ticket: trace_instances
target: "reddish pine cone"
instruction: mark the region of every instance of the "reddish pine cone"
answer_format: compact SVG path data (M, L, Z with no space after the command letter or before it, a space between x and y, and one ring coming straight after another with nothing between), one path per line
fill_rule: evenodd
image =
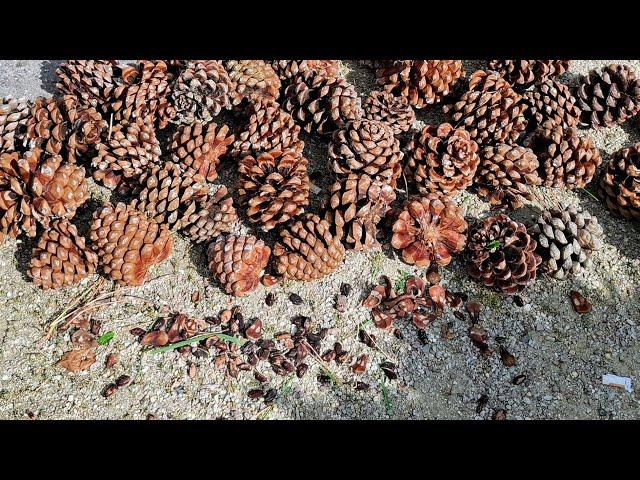
M279 97L279 92L281 84L277 74L269 64L262 60L230 60L223 63L229 75L230 79L235 83L237 96L235 103L239 103L243 99L249 100L250 102L270 99L275 100Z
M607 208L616 216L631 219L640 220L640 142L632 146L623 148L615 153L605 168L598 187L598 194L604 201Z
M391 127L395 135L399 135L410 130L416 119L415 113L406 97L402 96L395 96L388 92L382 91L372 91L364 102L364 115L366 119L381 121Z
M211 187L207 201L202 205L200 209L190 216L188 222L191 225L182 231L196 243L200 243L213 240L222 233L228 233L232 231L232 225L238 221L237 213L234 207L232 198L228 196L227 186L221 185Z
M56 71L59 81L56 85L57 89L64 95L72 95L79 101L82 106L95 108L103 114L108 114L114 91L118 83L117 75L114 71L115 61L97 60L70 60L61 65Z
M569 69L569 60L492 60L489 64L489 69L496 71L504 78L513 85L523 88L527 88L537 82L543 81L549 78L561 75Z
M291 80L297 76L302 74L310 70L314 70L325 76L338 76L339 72L339 60L275 60L270 63L272 67L283 83Z
M533 130L537 126L548 120L552 121L563 128L567 128L577 126L580 120L581 112L569 88L553 79L550 79L537 84L533 90L525 92L524 99L527 103L529 107L528 111L529 121L528 126L529 130Z
M27 125L30 115L30 102L25 98L15 99L9 95L0 99L0 153L10 153L21 147L24 141L26 133Z

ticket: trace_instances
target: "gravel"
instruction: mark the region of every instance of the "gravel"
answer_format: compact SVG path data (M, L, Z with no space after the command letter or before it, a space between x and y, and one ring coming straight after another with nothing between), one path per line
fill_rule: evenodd
M102 322L102 332L116 332L110 344L98 348L97 361L88 371L72 374L54 364L69 347L68 335L64 332L41 348L36 345L49 321L98 276L85 280L81 285L54 292L41 292L26 279L25 271L33 241L7 240L0 246L0 410L1 419L28 418L28 409L41 419L145 419L149 414L160 419L251 418L318 419L489 419L495 410L506 409L508 419L636 419L640 400L636 385L640 363L640 313L637 303L640 268L639 225L614 218L586 193L539 188L537 198L513 215L521 221L531 221L543 209L560 202L579 204L597 216L605 232L604 248L594 254L593 268L564 283L542 277L521 295L526 305L518 308L512 298L493 293L469 279L459 258L441 272L446 289L466 292L482 305L481 319L495 353L488 359L482 358L467 336L468 323L457 319L449 309L428 331L424 345L411 325L399 324L404 340L368 326L368 331L377 335L383 355L357 342L356 326L370 317L360 303L382 273L396 280L402 272L425 273L402 263L388 246L380 252L348 253L343 266L332 275L310 283L285 282L268 290L262 286L241 300L225 295L206 269L205 246L195 246L177 234L172 258L153 269L149 283L126 291L149 301L136 300L103 309L94 316ZM271 407L247 397L248 390L263 387L248 373L236 380L225 379L209 358L186 358L177 353L144 354L129 330L134 327L147 328L160 314L163 305L190 315L205 316L238 304L246 318L261 317L266 336L289 328L292 315L310 315L322 326L337 327L337 335L327 337L326 346L339 340L354 359L363 352L370 356L367 371L356 378L345 365L331 367L343 385L321 385L316 378L320 371L314 363L303 379L292 378L289 392L275 400ZM0 95L33 96L52 94L57 61L0 61ZM629 123L600 132L582 131L592 136L607 162L614 151L639 139L638 125ZM310 138L305 150L312 171L322 172L317 186L327 191L326 143ZM352 62L344 62L348 77L363 95L374 86L370 72ZM468 192L456 198L468 217L486 216L489 206ZM79 213L80 228L86 230L91 211L110 194L92 183L92 202ZM574 83L579 75L614 61L574 61L564 80ZM601 385L601 376L608 373L631 377L634 393ZM578 290L594 304L591 313L580 316L572 310L568 291ZM398 380L384 382L378 365L386 359L397 364ZM517 358L515 366L507 368L501 362L495 337L504 337L503 346ZM338 314L333 305L343 283L352 285L344 313ZM131 382L106 399L101 392L123 375L131 376ZM418 114L420 122L442 121L439 106ZM281 390L285 380L260 367L271 379L264 387ZM454 338L448 341L440 337L440 327L452 321ZM105 367L106 356L116 352L120 361L110 369ZM355 391L355 380L371 384L368 391ZM467 73L487 62L466 62ZM480 396L487 395L487 404L475 413ZM304 301L296 306L288 298L294 292ZM264 304L269 290L276 296L272 306ZM621 60L634 68L640 73L639 61ZM314 197L311 210L318 210L321 194ZM193 305L191 297L199 289L202 300ZM514 376L526 374L524 382L513 385ZM189 376L189 364L197 364L197 375ZM222 180L233 180L233 175L222 175Z

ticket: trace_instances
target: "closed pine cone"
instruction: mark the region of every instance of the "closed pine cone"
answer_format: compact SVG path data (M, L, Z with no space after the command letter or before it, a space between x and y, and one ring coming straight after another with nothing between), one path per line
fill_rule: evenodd
M492 60L489 64L489 69L497 71L500 75L513 85L523 88L527 88L535 83L563 74L569 69L569 60Z
M207 253L209 262L209 268L213 274L220 282L227 293L239 297L249 293L257 288L263 275L270 256L270 248L262 241L253 236L220 235L216 240L209 245Z
M303 73L309 70L315 70L321 74L327 76L337 76L339 69L339 60L275 60L270 63L272 67L282 82L286 82Z
M113 93L118 83L117 75L114 71L115 61L97 60L70 60L61 65L56 71L59 81L56 85L57 89L64 95L72 95L79 101L82 106L95 108L103 114L108 114L110 110L110 104L113 98Z
M407 97L401 96L395 96L389 92L381 91L372 91L364 102L364 115L365 119L382 121L391 127L395 135L399 135L410 130L416 119L415 113L408 101Z
M402 251L402 257L405 262L420 267L428 267L433 263L443 267L451 262L451 254L463 251L466 241L467 224L460 209L447 197L432 193L425 196L408 200L404 206L393 226L393 235L391 243L393 247Z
M529 119L528 129L533 130L537 126L548 120L552 121L563 128L567 128L577 126L580 120L581 112L569 88L553 79L549 79L535 85L533 90L525 92L523 97L529 107L528 113Z
M150 267L170 257L172 252L173 240L166 225L161 225L133 207L120 202L115 205L108 203L94 212L90 232L90 239L104 273L121 285L136 286L140 285L146 280Z
M26 127L30 114L30 102L25 98L15 99L10 95L0 99L0 153L10 153L22 147L26 133L27 127Z
M36 285L44 289L56 289L77 283L88 276L94 273L98 262L98 257L91 249L86 246L84 237L79 235L76 226L67 220L63 219L54 221L49 228L40 235L38 242L32 253L28 275Z
M213 240L222 233L228 233L232 231L232 227L239 220L231 198L228 194L227 186L222 185L211 187L216 190L211 190L206 202L201 205L200 209L191 215L188 220L189 226L182 231L192 240L197 243Z
M419 191L423 194L433 192L451 195L466 188L471 185L480 161L478 153L478 146L465 129L456 129L447 123L436 126L427 125L421 132L417 132L407 146L407 160L405 168L405 173L409 179L413 179Z
M631 219L640 220L640 142L632 146L623 148L613 154L611 161L606 165L598 186L598 194L604 201L607 208L616 216Z
M276 268L278 275L286 279L306 281L318 279L333 272L343 262L345 250L339 238L331 234L331 226L328 222L313 214L307 213L280 231L280 239L276 244L273 252L277 261Z
M276 100L279 96L279 92L281 85L280 79L270 64L262 60L228 60L224 65L231 79L235 84L237 93L235 103L240 103L241 99L246 99L251 102L269 99Z

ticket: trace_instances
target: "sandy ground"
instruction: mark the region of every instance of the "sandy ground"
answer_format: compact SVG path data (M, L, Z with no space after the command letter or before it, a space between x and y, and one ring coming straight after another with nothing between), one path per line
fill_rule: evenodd
M396 280L404 272L419 271L402 263L388 246L381 252L349 253L339 271L319 281L307 283L289 282L272 288L277 302L270 308L263 303L268 290L262 286L240 301L224 294L206 270L205 247L193 245L177 234L173 257L153 270L149 284L128 291L152 303L135 301L101 310L95 317L103 321L102 332L115 331L114 340L98 350L98 361L87 371L72 375L54 364L69 347L68 335L62 334L40 349L36 344L50 320L98 276L75 287L55 292L42 292L29 283L24 274L33 242L6 240L0 250L0 419L27 418L27 410L42 419L144 419L149 414L162 419L249 418L318 419L487 419L495 409L505 408L510 419L630 419L639 417L640 312L637 306L640 281L639 225L615 219L586 193L538 189L539 199L513 215L519 220L530 221L543 209L557 202L580 204L597 216L605 231L604 248L594 255L594 268L564 283L542 277L524 292L525 307L515 307L512 298L493 293L469 279L460 260L443 270L444 285L453 291L464 291L483 305L481 317L495 351L497 335L518 360L514 367L504 368L497 353L485 360L467 338L468 323L456 319L450 310L427 331L428 342L421 344L412 325L399 325L405 340L367 328L377 335L384 355L357 342L356 326L370 317L360 303L382 273ZM332 368L343 384L321 385L315 378L320 371L317 365L301 380L294 377L290 391L266 410L263 402L248 399L245 392L259 383L248 373L237 381L225 379L209 358L196 360L174 353L144 354L129 331L134 326L148 327L159 315L163 304L190 315L206 316L237 303L247 318L261 317L267 334L288 329L293 314L311 315L320 325L337 327L336 337L354 357L363 351L370 355L369 369L360 379L372 385L370 391L358 392L352 386L354 377L346 366ZM53 94L55 61L0 61L0 95L32 96ZM582 131L592 136L607 162L612 152L639 139L638 126L630 123L598 133ZM310 139L305 150L311 168L327 180L326 142ZM345 62L348 77L364 95L373 87L372 73L353 62ZM486 216L489 207L472 194L462 193L457 200L468 216ZM573 311L567 294L572 288L581 292L595 305L591 313L581 317ZM90 214L110 193L93 185L93 200L78 215L81 230L86 230ZM632 377L634 393L601 385L601 375L609 373ZM614 61L574 61L565 79L570 84L580 75ZM385 355L398 363L398 380L384 383L377 366ZM346 312L338 314L332 305L343 281L353 285ZM103 388L121 374L131 375L133 382L107 399L101 395ZM420 122L443 121L439 106L419 113ZM453 322L454 338L448 341L439 335L444 322ZM121 359L114 369L104 368L105 357L115 351ZM284 380L266 369L260 368L270 376L269 385L280 389ZM287 298L292 291L300 295L305 303L296 307ZM186 374L191 360L199 366L194 380ZM526 379L521 385L512 385L512 377L525 373ZM477 412L477 400L485 394L489 401ZM191 303L192 292L199 291L203 300L196 304ZM486 62L466 62L468 73ZM627 63L640 72L640 61L622 60ZM313 198L312 211L318 208L321 194ZM223 174L223 181L233 180L233 174Z

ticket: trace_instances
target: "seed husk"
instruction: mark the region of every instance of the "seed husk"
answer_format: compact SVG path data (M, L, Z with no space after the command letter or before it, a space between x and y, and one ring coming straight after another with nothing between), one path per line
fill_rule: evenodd
M591 311L592 305L582 294L574 290L573 289L570 293L571 302L575 311L580 314L585 314Z
M369 390L370 386L369 384L364 382L358 381L356 384L356 390L359 391L364 391Z
M519 385L523 383L526 379L526 374L520 374L518 375L517 375L512 379L512 383L515 385Z
M350 294L352 290L352 286L350 284L346 283L342 283L340 287L340 291L343 296L348 297Z
M289 297L289 300L295 305L300 305L303 303L303 299L297 294L295 293L291 293Z
M130 376L126 375L122 375L116 379L116 382L115 382L118 387L123 387L129 384L131 380Z
M106 368L110 368L114 366L118 363L118 355L115 353L110 353L107 357L105 363Z
M270 403L274 401L277 396L277 391L275 388L271 388L266 391L264 398L265 403Z
M302 378L307 372L309 367L308 366L306 363L303 363L299 364L296 370L296 375L298 378Z
M103 395L106 399L114 394L115 394L118 389L118 387L116 384L112 383L112 384L107 385L103 391Z
M275 301L275 294L272 292L270 292L266 295L265 300L265 304L270 307L274 305Z
M264 396L264 391L261 389L250 389L247 394L249 398L254 399L258 399Z
M419 340L422 345L426 345L429 343L428 338L428 336L425 330L418 330L418 334L417 332L418 338Z
M506 367L511 367L515 366L516 362L516 360L515 356L510 353L505 347L501 346L500 347L500 355L502 364Z
M493 412L492 416L492 420L506 420L507 415L507 411L504 409L498 409Z

